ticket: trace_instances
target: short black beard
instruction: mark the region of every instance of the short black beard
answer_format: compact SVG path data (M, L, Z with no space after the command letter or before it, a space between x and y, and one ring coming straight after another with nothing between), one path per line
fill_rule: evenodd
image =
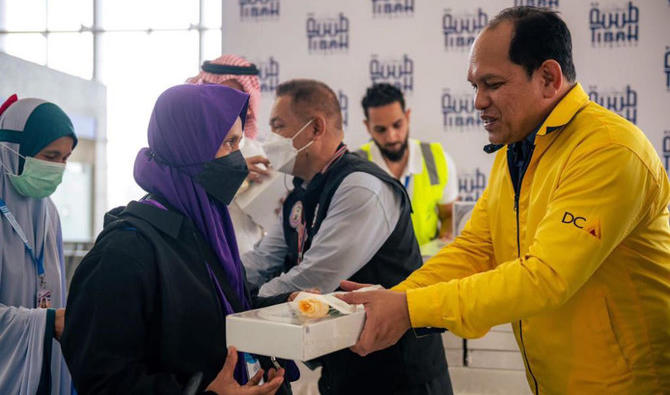
M394 152L384 148L380 144L373 140L379 149L383 157L387 159L392 162L398 162L402 160L408 147L409 134L406 139L401 146L399 150Z

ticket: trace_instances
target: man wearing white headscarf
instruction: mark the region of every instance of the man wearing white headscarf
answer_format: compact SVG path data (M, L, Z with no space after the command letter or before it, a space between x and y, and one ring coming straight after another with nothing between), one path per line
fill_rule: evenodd
M258 135L257 118L260 105L261 93L257 67L242 57L231 54L225 54L211 61L206 61L202 64L200 73L196 76L188 79L187 83L200 84L217 84L227 86L249 94L249 101L244 132L244 141L239 148L247 161L247 165L250 172L246 182L240 189L239 193L244 193L251 183L260 183L269 174L267 170L269 163L261 146L256 139ZM239 206L236 198L228 208L234 225L239 252L243 254L253 249L254 245L261 240L265 231L261 225L256 223L251 216Z

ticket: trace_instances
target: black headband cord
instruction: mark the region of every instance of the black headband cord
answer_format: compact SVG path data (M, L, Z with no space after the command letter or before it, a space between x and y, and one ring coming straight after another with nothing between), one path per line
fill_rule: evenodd
M244 66L222 65L210 62L211 61L205 61L201 67L203 71L214 74L246 75L258 75L259 71L257 67L252 64L249 66Z

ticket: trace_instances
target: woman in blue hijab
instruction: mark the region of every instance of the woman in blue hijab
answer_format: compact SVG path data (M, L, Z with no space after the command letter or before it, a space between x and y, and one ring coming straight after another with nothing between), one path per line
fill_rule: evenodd
M248 372L244 357L227 351L225 341L225 315L255 307L286 301L288 294L263 301L249 295L227 206L248 174L246 163L239 150L248 102L248 95L233 89L216 85L182 85L168 89L158 98L150 120L148 135L149 147L139 151L135 164L135 180L149 194L142 199L111 211L105 218L105 226L94 247L79 265L72 280L62 344L77 390L80 394L143 393L179 394L209 391L219 394L270 394L291 389L283 381L283 369L271 371L264 385L257 385L263 373ZM270 372L271 361L260 360L261 366Z
M70 119L58 106L40 99L17 100L14 94L0 109L0 354L0 394L71 394L71 381L57 341L62 335L66 293L65 274L60 221L56 208L49 197L61 182L66 162L77 142Z

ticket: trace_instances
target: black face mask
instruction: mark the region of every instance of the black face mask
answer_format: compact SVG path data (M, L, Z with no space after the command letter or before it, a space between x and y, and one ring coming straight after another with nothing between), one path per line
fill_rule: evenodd
M195 176L194 180L202 186L211 197L228 206L240 187L248 175L249 172L244 158L239 150L237 150L226 156L205 163L202 170Z

